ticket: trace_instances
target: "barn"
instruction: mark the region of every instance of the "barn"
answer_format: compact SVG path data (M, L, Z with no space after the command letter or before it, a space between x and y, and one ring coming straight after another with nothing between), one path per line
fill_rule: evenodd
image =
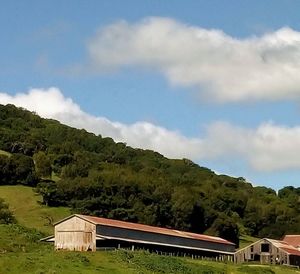
M235 253L235 263L252 262L258 262L262 264L281 264L293 266L300 266L300 235L287 235L281 240L277 240L265 238L258 241L246 247L239 250Z
M205 235L158 227L97 217L76 214L68 217L54 224L55 228L55 235L44 239L47 241L54 241L56 250L92 251L119 248L144 249L160 254L185 255L209 257L214 257L223 260L233 260L235 248L234 244L222 238Z

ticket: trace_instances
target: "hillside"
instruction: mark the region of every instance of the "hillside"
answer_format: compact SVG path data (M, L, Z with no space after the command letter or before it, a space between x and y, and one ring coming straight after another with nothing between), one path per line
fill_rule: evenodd
M53 228L52 224L57 221L71 214L69 208L63 207L48 207L41 204L42 198L41 196L35 193L33 188L19 185L17 186L0 186L0 198L4 199L7 204L8 202L10 209L14 215L17 219L19 224L24 226L28 228L33 228L47 235L53 234Z
M19 185L15 186L0 186L0 199L2 198L8 204L10 209L13 213L17 220L19 224L28 228L36 229L41 232L48 236L49 235L53 234L53 228L52 224L57 221L63 219L71 214L70 209L66 207L47 207L41 203L42 197L33 190L35 189L30 187ZM241 248L257 240L257 238L245 235L241 235L240 238L240 246Z
M82 130L71 128L53 120L42 119L35 114L11 105L0 106L0 184L5 185L21 184L34 187L42 196L42 203L52 207L67 207L76 212L148 224L217 235L238 243L238 234L247 234L253 236L278 238L287 233L300 233L300 188L287 187L279 191L278 196L274 190L263 187L254 187L242 178L235 178L224 175L218 175L209 169L198 165L187 159L168 159L156 152L132 148L123 143L116 143L110 138L104 138Z
M183 258L167 257L140 251L135 252L122 250L107 252L84 253L72 252L55 252L51 244L42 243L38 241L43 235L38 231L52 231L53 227L46 225L40 218L42 214L48 214L56 218L61 218L65 214L69 214L64 207L58 212L53 212L53 208L47 207L39 203L41 197L34 192L32 188L21 186L0 186L0 197L6 201L10 201L10 206L16 218L18 224L0 225L0 274L19 274L21 269L23 274L32 273L46 273L50 274L57 273L104 273L102 274L110 273L131 274L136 273L151 274L149 273L198 274L204 273L215 274L227 273L238 274L252 273L267 274L286 274L299 273L299 271L285 267L225 264L218 262L195 260L188 258ZM22 207L22 211L18 209Z

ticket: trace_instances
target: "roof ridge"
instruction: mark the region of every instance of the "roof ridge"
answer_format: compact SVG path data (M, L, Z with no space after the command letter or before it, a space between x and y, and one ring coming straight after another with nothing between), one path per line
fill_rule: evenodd
M197 233L179 230L174 229L170 228L161 227L150 225L130 222L126 221L118 220L107 218L94 216L84 215L77 214L77 216L86 219L86 220L95 224L113 226L117 226L117 224L123 224L125 228L135 230L142 230L150 232L154 229L157 229L156 233L161 233L163 234L188 238L194 238L198 237L198 240L209 240L217 242L220 242L228 244L235 245L235 244L227 240L217 236L213 236Z
M287 234L289 235L284 235L284 237L300 237L300 234Z

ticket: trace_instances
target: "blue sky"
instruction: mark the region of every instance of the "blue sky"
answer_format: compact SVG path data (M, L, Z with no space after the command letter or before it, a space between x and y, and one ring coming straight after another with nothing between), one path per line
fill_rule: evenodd
M67 124L111 136L132 146L155 149L171 157L187 157L218 172L246 178L255 185L264 185L277 189L286 185L300 186L300 158L296 153L300 146L299 104L300 86L296 76L300 66L299 1L252 1L91 1L1 1L0 18L1 41L0 46L0 103L13 103L36 111L44 117L56 118Z

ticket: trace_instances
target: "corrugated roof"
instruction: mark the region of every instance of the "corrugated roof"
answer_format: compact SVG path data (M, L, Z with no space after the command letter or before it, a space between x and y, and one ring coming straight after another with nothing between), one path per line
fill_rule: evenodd
M288 253L293 255L300 256L300 251L295 247L284 241L279 240L267 239L269 241L276 247L281 249Z
M284 247L280 248L282 249L291 255L299 256L300 258L300 251L296 249Z
M283 239L281 240L295 247L300 247L300 235L285 235Z
M110 226L123 228L128 229L141 231L161 234L173 236L193 239L210 242L214 242L224 244L231 245L235 245L235 244L222 238L200 234L170 229L141 224L122 221L104 218L84 215L76 215L86 220L95 224Z

